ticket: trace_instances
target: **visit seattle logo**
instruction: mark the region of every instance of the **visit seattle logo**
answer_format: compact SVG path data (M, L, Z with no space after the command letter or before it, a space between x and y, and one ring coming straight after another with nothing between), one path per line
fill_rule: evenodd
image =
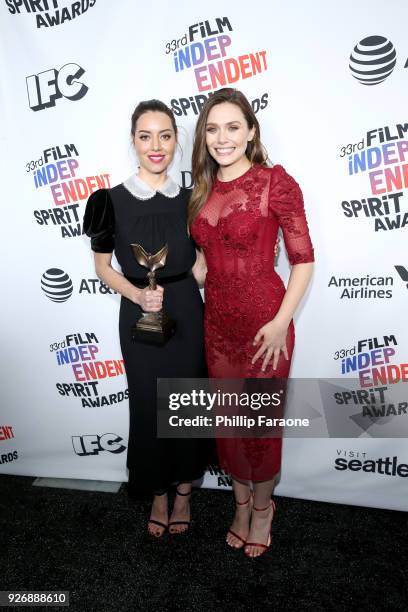
M82 235L82 223L83 211L80 213L81 203L89 197L97 188L110 188L110 173L104 173L85 176L81 176L78 149L75 144L54 145L44 150L38 159L30 161L26 164L26 171L29 175L33 189L41 195L46 207L34 210L33 215L37 224L42 227L53 227L59 229L62 238L70 238Z
M204 20L198 23L191 24L184 33L165 44L165 54L170 56L175 73L179 75L187 71L193 75L196 87L199 93L180 98L173 98L170 103L175 116L187 115L191 111L197 116L208 96L216 89L229 86L235 87L237 82L243 79L247 79L266 71L268 67L266 50L249 51L237 56L231 56L231 48L233 40L233 28L229 17L218 17L211 20ZM254 112L264 109L268 103L268 94L265 93L252 101Z
M375 232L402 229L408 224L408 215L405 191L408 187L408 142L407 137L408 123L400 123L392 125L370 129L359 142L341 147L340 157L345 159L345 170L350 177L363 176L367 177L366 187L369 192L342 201L341 206L344 216L352 221L367 218L373 220L373 227Z
M339 349L334 354L334 360L339 362L339 375L357 378L360 389L343 391L334 394L337 405L345 405L354 404L362 407L362 416L379 417L394 415L408 414L408 405L407 401L395 402L389 402L385 393L389 387L408 382L408 363L404 363L397 357L398 343L395 334L391 334L378 337L360 339L352 347Z
M74 380L67 382L57 382L56 387L60 396L79 398L83 407L100 407L119 403L128 398L128 389L114 392L107 395L101 394L99 387L100 381L114 379L125 374L123 359L100 359L100 341L94 332L81 333L77 332L68 334L61 340L51 344L49 350L54 354L57 367L69 371Z

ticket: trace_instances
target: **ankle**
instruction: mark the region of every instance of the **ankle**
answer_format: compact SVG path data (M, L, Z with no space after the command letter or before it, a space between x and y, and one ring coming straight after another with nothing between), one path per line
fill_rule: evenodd
M262 500L262 502L261 503L256 501L255 497L254 496L254 501L253 508L256 512L260 512L270 510L272 507L273 511L275 508L275 504L273 500L269 498L269 501Z
M249 489L248 488L248 493L239 496L235 495L235 505L238 507L246 507L250 504L252 497L253 499L253 494L251 490Z
M253 508L252 517L253 520L262 520L269 519L274 517L275 510L275 506L273 502L272 502L267 506L260 506L258 507L254 504Z
M188 498L191 495L192 491L192 487L191 483L181 483L176 486L176 497L181 496L179 497L184 497Z
M272 511L271 508L267 508L260 511L256 511L252 514L252 518L256 521L257 520L263 520L270 517L272 515Z
M178 509L184 509L190 507L190 503L191 497L189 496L182 496L176 495L174 499L174 507Z
M159 496L154 496L152 504L152 508L154 508L158 510L163 511L167 510L168 504L168 502L167 495L161 495Z
M235 510L236 514L241 515L245 515L245 516L251 513L251 507L249 503L248 504L242 505L237 505L235 506Z

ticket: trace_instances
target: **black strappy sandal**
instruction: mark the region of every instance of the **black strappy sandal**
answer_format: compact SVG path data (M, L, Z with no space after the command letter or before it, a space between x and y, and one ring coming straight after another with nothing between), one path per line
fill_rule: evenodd
M159 526L163 528L163 532L159 534L160 533L153 533L149 531L147 532L151 535L158 538L163 536L167 529L168 529L168 525L165 524L159 521L153 519L149 519L148 521L148 525L149 523Z
M148 526L150 523L159 526L163 528L163 531L160 533L153 533L148 530L149 535L158 538L162 537L168 528L168 525L163 523L160 521L153 519L149 519L148 522ZM167 491L162 492L164 493L156 493L157 496L163 495L167 493Z
M177 535L181 533L185 533L188 529L190 525L191 521L192 520L188 521L173 521L169 522L168 526L169 534L173 535ZM170 531L170 527L174 525L187 525L187 528L180 532L176 531ZM176 495L182 496L185 497L191 495L191 491L187 493L181 493L176 486Z

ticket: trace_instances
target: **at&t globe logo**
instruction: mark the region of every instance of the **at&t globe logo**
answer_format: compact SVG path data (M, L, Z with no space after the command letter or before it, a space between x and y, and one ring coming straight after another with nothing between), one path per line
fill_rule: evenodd
M367 85L375 85L384 81L392 72L396 63L396 52L392 42L382 36L375 35L364 38L354 48L350 56L350 61L349 65L352 76L362 84Z
M57 268L50 268L41 276L41 287L46 296L53 302L65 302L70 298L73 292L73 284L68 274L62 270Z

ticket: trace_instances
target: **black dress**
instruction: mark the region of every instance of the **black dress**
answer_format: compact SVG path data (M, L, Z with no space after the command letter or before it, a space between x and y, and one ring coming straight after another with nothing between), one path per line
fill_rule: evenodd
M91 195L87 204L84 219L84 232L91 237L92 251L108 253L114 251L125 277L137 286L145 286L147 270L136 262L130 247L131 243L140 243L148 252L155 253L167 242L169 250L165 267L156 272L158 283L163 279L164 296L163 306L168 315L177 321L177 331L165 346L157 346L131 341L131 328L142 314L141 308L126 298L121 298L119 323L120 341L128 381L130 418L127 464L129 471L129 494L135 497L142 497L166 489L173 483L198 479L203 475L206 459L204 440L184 439L158 439L156 421L156 378L197 377L206 376L203 336L203 303L196 281L190 272L196 257L194 245L187 233L187 207L189 191L178 186L169 177L159 192L155 192L135 175L122 184L110 189L100 189Z

